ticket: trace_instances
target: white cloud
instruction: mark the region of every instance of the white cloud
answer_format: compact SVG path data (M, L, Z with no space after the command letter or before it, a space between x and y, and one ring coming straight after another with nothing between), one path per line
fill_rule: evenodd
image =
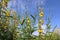
M46 25L44 25L41 26L43 30L43 33L46 33ZM33 32L32 35L38 36L39 34L37 30ZM38 24L37 24L34 26L38 28Z
M35 31L31 34L37 36L39 35L38 31Z
M44 24L40 26L43 28L41 29L45 30L46 29L46 25ZM34 26L38 28L38 24L37 24Z

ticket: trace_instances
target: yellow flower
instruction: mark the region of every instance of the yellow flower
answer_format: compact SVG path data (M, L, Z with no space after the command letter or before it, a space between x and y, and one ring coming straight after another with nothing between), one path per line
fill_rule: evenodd
M43 12L40 12L39 15L41 18L43 16Z
M28 24L30 21L30 19L28 17L27 20Z
M27 26L28 29L30 29L30 26Z
M2 3L6 3L4 2L6 1L2 0Z
M40 23L44 23L44 20L40 19Z
M3 5L4 4L7 4L8 0L2 0Z
M42 30L38 29L38 32L42 32Z
M30 22L30 20L27 20L27 22Z
M10 15L8 11L5 11L5 16L9 16Z

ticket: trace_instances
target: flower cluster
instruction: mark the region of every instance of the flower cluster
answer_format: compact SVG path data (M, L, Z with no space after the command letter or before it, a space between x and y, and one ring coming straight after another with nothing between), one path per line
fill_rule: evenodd
M26 21L27 21L26 25L27 23L27 29L30 29L30 19L27 17Z
M42 32L41 29L42 31L41 26L41 24L42 26L44 22L43 17L43 13L42 8L39 14L40 18L38 20L38 25L40 30L37 32Z
M7 7L8 1L9 0L2 0L2 6Z
M42 7L40 10L38 22L38 26L39 30L38 28L39 36L38 40L39 39L40 40L41 38L42 31L41 24L42 26L44 22L43 18L43 14Z
M1 18L0 19L1 23L0 21L1 27L0 31L1 30L3 30L5 33L7 31L8 25L6 24L9 24L8 16L10 16L9 12L8 11L4 9L5 6L3 5L7 5L8 1L9 0L1 0L1 7L2 5L1 9L3 9L3 10L0 10L1 12L0 16ZM3 14L4 17L2 17ZM6 11L2 11L4 10L5 10ZM4 6L4 7L3 7L3 6Z
M40 12L39 15L41 17L43 17L43 12Z

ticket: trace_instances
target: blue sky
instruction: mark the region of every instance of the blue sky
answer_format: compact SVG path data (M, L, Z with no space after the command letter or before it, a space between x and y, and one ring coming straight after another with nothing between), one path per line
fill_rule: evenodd
M60 0L47 0L45 6L45 7L49 8L50 12L52 15L51 19L52 17L51 21L53 22L50 22L54 25L57 25L59 28L60 24L60 7L59 3L60 5ZM49 12L48 11L48 13L49 13Z
M51 20L52 27L53 26L58 25L56 26L60 27L60 0L42 0L43 2L42 1L43 5L42 3L44 10L44 19L46 24L46 17L49 16L50 16ZM16 0L12 3L10 0L8 8L9 7L10 9L11 5L13 9L18 12L17 14L24 16L25 15L26 7L28 11L28 14L33 14L31 15L38 14L38 12L36 8L37 5L39 7L40 3L40 0ZM37 4L37 3L38 3L39 4Z

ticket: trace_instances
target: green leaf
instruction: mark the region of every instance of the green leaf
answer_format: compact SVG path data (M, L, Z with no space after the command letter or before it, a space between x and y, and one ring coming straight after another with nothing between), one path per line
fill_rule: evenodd
M36 19L33 15L30 15L33 19L35 23Z
M23 25L25 21L25 19L23 19L23 22L22 20L21 25Z

